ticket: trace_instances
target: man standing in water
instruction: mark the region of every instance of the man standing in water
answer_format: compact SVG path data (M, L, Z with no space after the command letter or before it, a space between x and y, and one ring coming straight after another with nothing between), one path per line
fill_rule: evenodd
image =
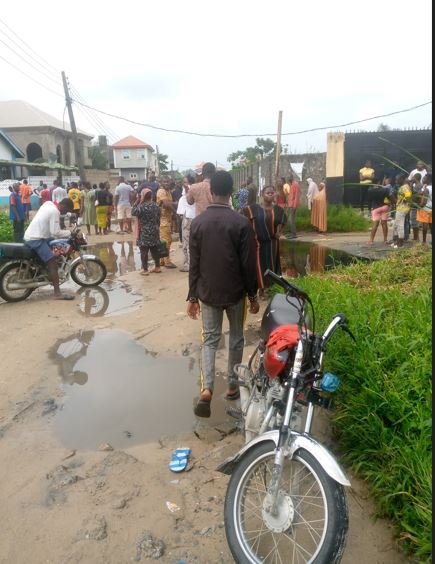
M232 210L227 202L233 190L233 181L229 172L219 171L210 178L210 185L212 204L192 221L190 237L190 262L188 304L187 313L191 319L197 319L202 312L202 330L203 336L201 374L201 393L193 412L200 417L210 417L211 411L210 406L213 393L215 374L215 357L222 333L223 314L226 313L230 326L228 368L228 388L225 398L229 400L238 399L240 395L237 378L233 368L242 361L244 342L243 328L246 309L246 296L250 303L250 312L254 314L258 313L256 265L256 250L254 232L247 218Z

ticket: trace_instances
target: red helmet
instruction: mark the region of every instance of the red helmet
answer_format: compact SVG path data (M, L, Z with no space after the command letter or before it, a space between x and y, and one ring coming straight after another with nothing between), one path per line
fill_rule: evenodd
M270 378L278 378L283 371L289 358L290 354L297 344L300 338L298 325L285 325L279 327L273 331L270 335L266 346L266 350L264 356L264 366L267 373Z

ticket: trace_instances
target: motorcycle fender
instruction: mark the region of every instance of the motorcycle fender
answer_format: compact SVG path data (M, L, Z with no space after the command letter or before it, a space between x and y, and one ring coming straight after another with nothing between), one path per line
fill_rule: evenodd
M77 264L84 262L88 260L98 260L98 257L94 255L82 255L73 260L70 264L70 270Z
M311 436L293 432L291 432L291 436L287 450L287 456L292 458L299 449L303 448L312 454L331 478L342 485L350 487L351 485L345 474L338 463L330 452L322 445L313 439ZM242 448L235 456L227 458L222 464L218 466L217 471L229 475L231 475L235 467L244 454L257 444L264 442L270 441L274 443L275 447L278 446L279 438L279 430L272 430L256 437Z
M225 459L223 463L218 466L216 470L222 473L227 475L231 475L234 469L238 462L243 456L246 452L256 445L263 442L272 441L276 447L278 445L279 437L279 430L272 430L257 436L248 443L244 445L240 451L233 456Z
M319 463L328 475L336 482L344 486L350 487L351 485L344 472L334 457L326 448L311 437L312 436L292 432L288 448L288 455L291 459L299 449L304 449L310 453Z

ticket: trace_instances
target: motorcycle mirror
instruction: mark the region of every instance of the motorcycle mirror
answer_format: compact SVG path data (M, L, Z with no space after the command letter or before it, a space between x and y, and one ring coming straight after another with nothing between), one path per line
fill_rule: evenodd
M351 337L355 344L357 341L355 337L352 332L347 325L342 325L341 327L343 330L345 332Z

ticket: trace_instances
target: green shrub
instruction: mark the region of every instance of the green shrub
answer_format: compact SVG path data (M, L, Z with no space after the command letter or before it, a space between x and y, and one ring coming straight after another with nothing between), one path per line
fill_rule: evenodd
M431 252L421 248L416 248L370 264L361 263L348 267L340 267L325 276L314 276L297 281L311 293L321 328L325 327L334 313L340 311L347 315L358 342L355 346L346 335L338 335L331 344L327 356L327 369L336 373L342 380L333 421L343 456L370 485L379 514L392 519L403 548L413 553L424 562L430 560L432 519L431 432L432 363L431 346L432 329Z
M370 221L360 215L358 211L353 208L339 205L328 205L327 212L328 232L350 232L367 231L371 225ZM311 211L306 207L300 207L297 212L296 222L298 231L314 231L311 221ZM285 231L290 229L288 224Z
M13 227L8 214L4 212L0 211L0 242L13 242Z

